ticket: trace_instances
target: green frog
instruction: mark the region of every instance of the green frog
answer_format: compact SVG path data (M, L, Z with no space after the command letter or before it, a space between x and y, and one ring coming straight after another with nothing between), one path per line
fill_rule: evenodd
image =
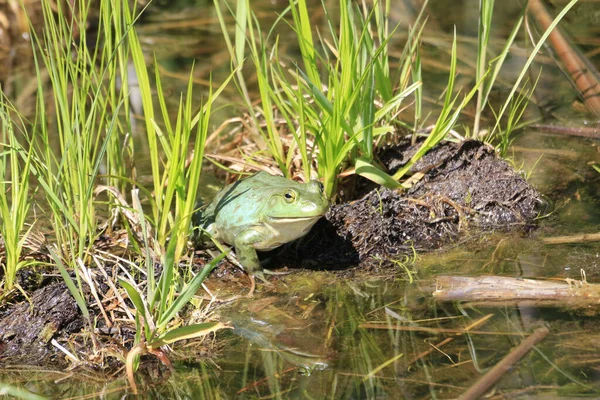
M239 262L249 275L265 281L263 269L260 264L256 250L268 251L301 237L308 233L311 228L328 210L329 202L324 194L323 185L317 181L301 183L263 172L258 173L229 185L220 190L210 204L196 213L193 218L193 225L198 229L193 239L197 245L207 243L207 234L214 239L233 245Z

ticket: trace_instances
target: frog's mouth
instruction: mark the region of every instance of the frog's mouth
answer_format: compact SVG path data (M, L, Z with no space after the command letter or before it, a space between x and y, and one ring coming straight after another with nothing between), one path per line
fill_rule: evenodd
M269 216L270 220L279 224L294 223L305 221L307 222L312 220L321 218L323 216L321 215L314 215L316 216L288 217L275 217Z

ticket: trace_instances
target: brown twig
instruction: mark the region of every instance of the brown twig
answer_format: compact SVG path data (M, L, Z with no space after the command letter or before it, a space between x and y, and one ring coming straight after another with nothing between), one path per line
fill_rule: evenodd
M238 395L245 392L250 389L257 386L266 381L267 381L272 378L276 378L276 376L268 376L264 378L254 382L236 392ZM297 367L291 367L277 374L277 377L287 373L295 370L299 368Z
M449 337L438 343L434 346L426 351L422 352L408 362L407 366L411 365L420 359L424 358L435 350L439 349L447 344L451 342L457 337L462 335L464 333L458 333L453 337ZM488 321L494 314L488 314L468 326L463 330L470 331L476 327Z
M509 353L497 364L484 375L472 386L458 398L462 400L478 399L523 357L529 352L529 350L545 338L549 331L548 327L542 327L535 330L533 334L524 340L515 348Z

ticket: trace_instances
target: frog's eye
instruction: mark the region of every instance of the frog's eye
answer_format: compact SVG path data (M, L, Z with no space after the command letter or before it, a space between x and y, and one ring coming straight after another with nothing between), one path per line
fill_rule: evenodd
M323 182L322 184L319 180L318 183L318 185L320 193L323 194L324 192L324 187Z
M296 196L296 193L292 190L287 190L284 194L285 201L289 203L291 203L295 200Z

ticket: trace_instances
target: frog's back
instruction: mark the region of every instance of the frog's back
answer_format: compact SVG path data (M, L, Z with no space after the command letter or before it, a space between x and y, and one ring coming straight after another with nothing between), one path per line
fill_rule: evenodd
M246 225L258 223L260 219L261 212L271 194L279 190L282 183L278 178L282 179L284 184L287 180L282 177L275 177L263 172L259 172L251 177L232 183L221 190L215 198L207 210L207 212L213 214L218 226L225 228L241 227Z

